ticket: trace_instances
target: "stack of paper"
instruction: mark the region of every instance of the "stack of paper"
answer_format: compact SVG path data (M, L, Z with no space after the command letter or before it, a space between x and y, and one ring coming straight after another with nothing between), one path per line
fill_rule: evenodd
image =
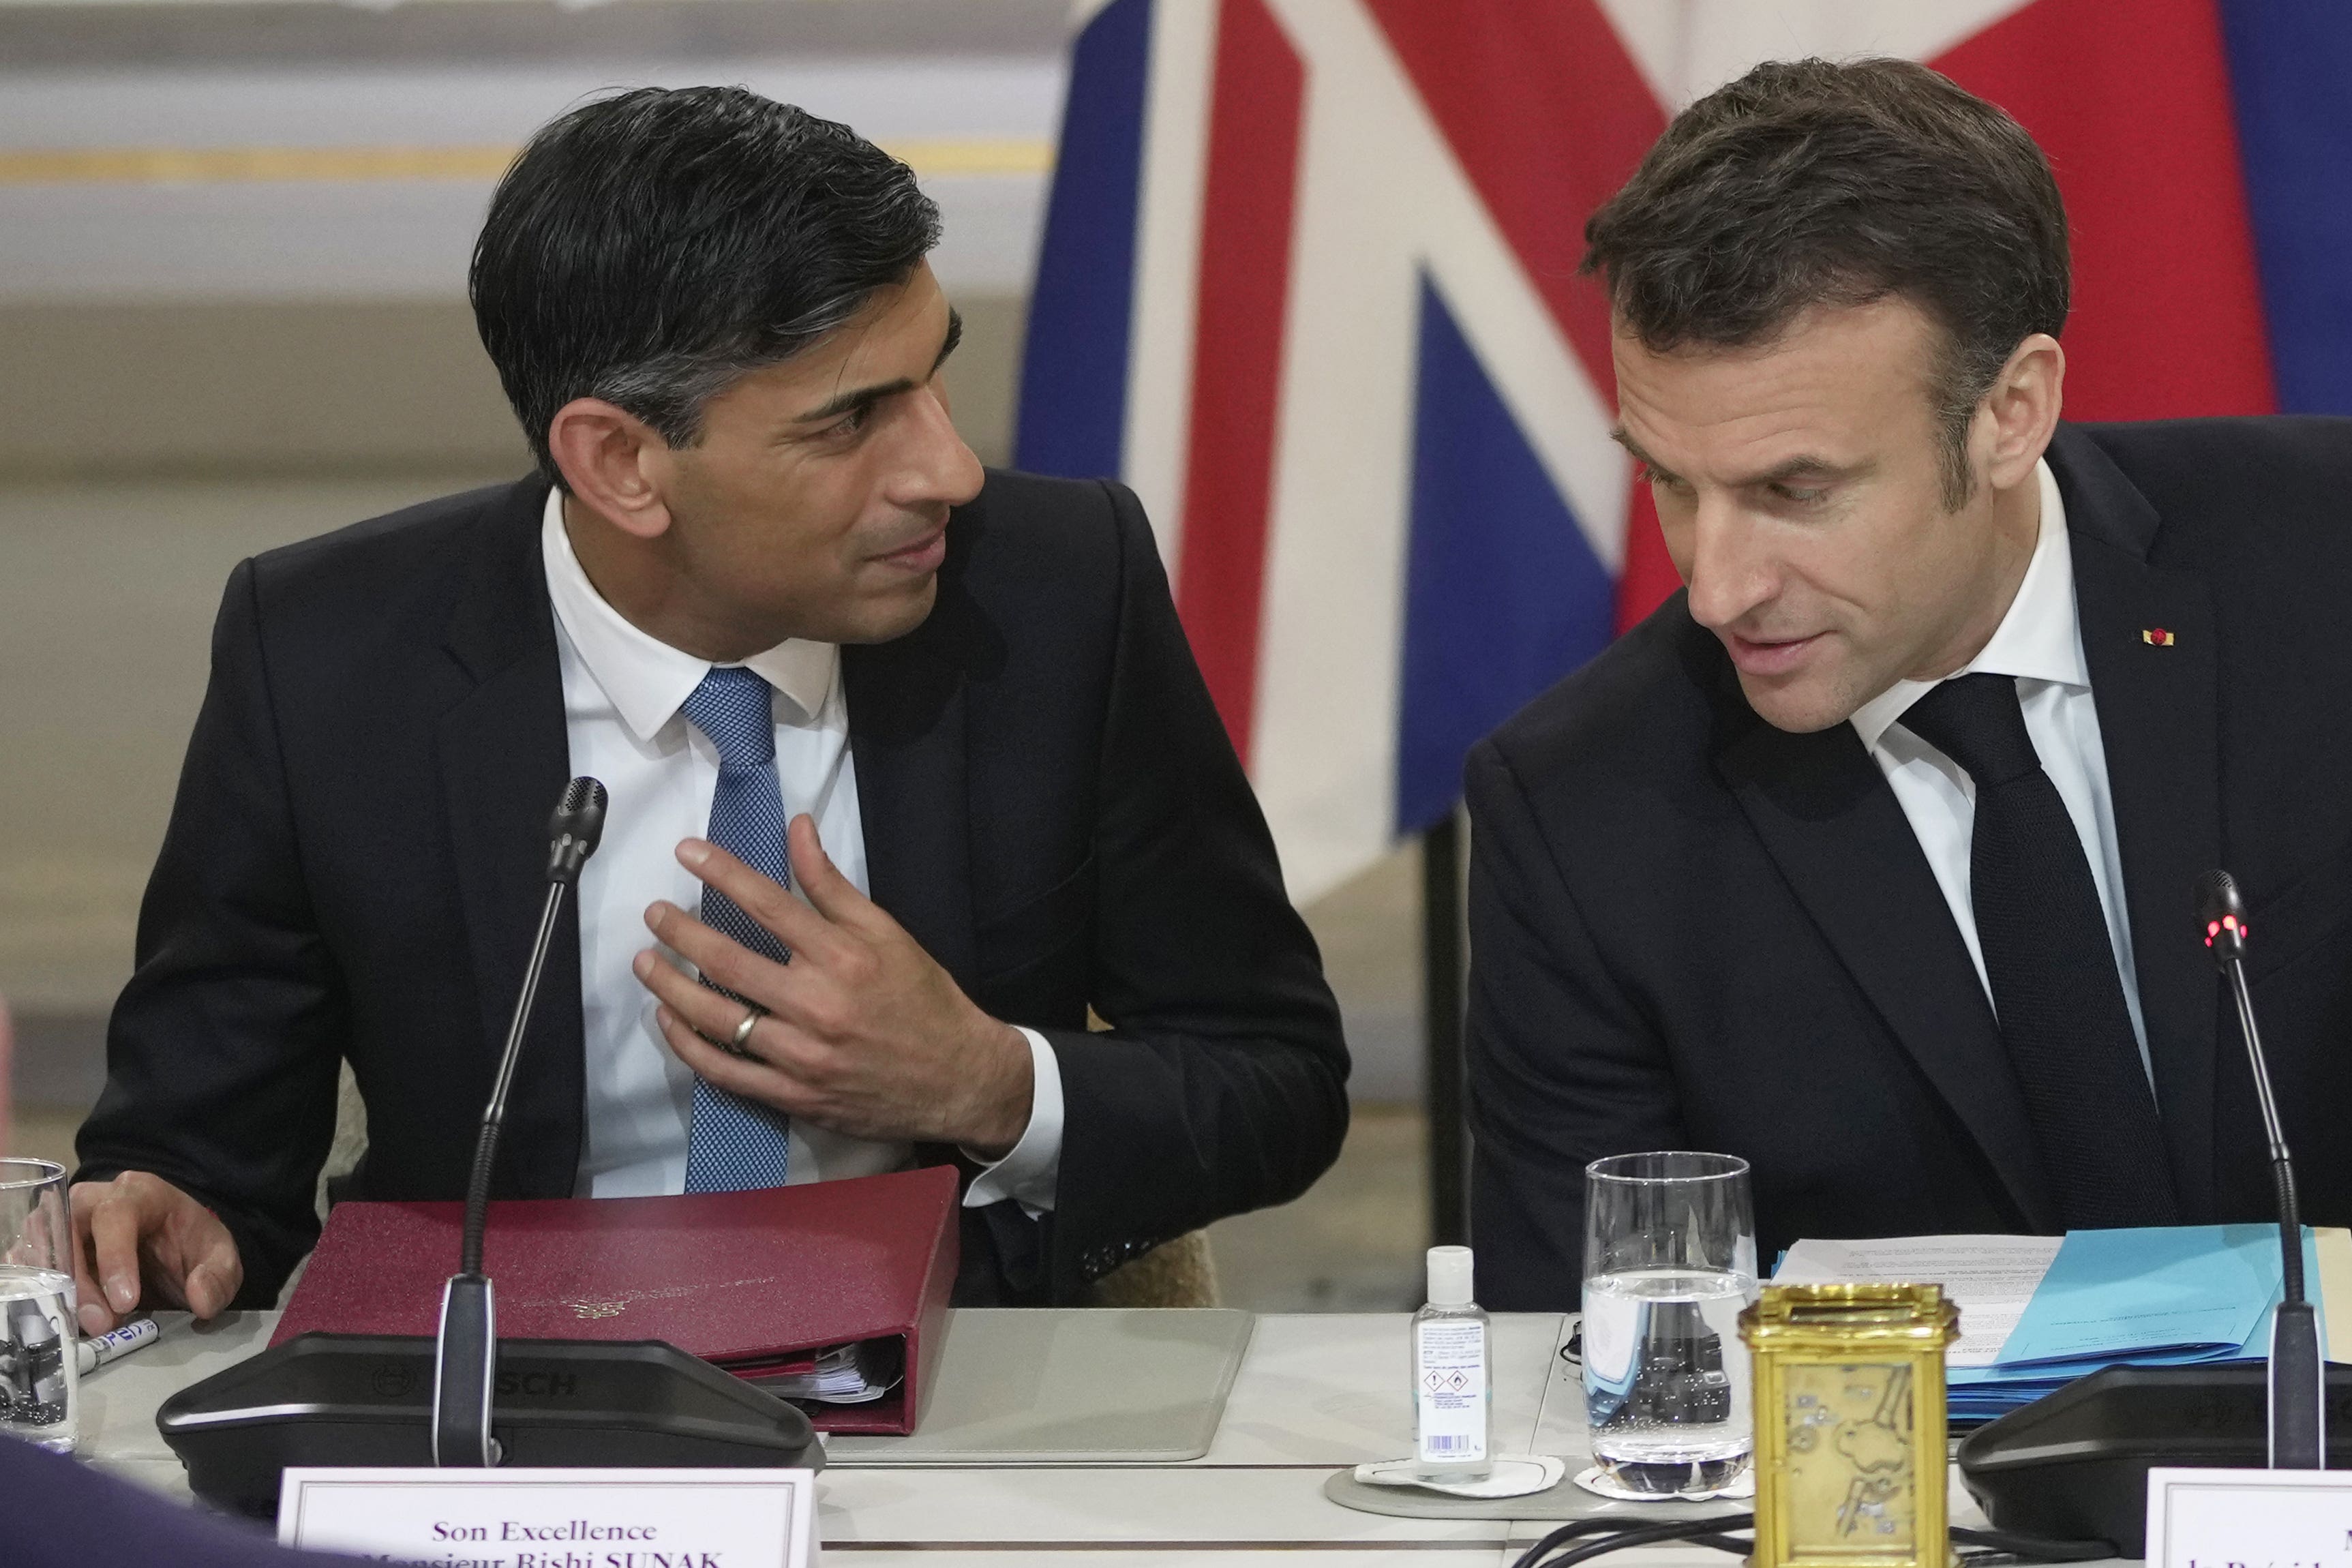
M1875 1241L1801 1242L1784 1256L1776 1282L1940 1282L1960 1309L1962 1337L1947 1356L1949 1410L1954 1425L1979 1425L2105 1367L2258 1360L2266 1354L2271 1312L2280 1297L2282 1270L2276 1226L2252 1225L2074 1232L2064 1237L1955 1237ZM2321 1248L2306 1228L2305 1245L2307 1290L2322 1306L2323 1347L2326 1328ZM2331 1230L2328 1263L2335 1270L2352 1258L2352 1237Z
M856 1405L877 1400L898 1385L902 1370L898 1358L882 1353L876 1341L835 1345L805 1355L738 1371L738 1375L781 1398L820 1402L830 1405Z

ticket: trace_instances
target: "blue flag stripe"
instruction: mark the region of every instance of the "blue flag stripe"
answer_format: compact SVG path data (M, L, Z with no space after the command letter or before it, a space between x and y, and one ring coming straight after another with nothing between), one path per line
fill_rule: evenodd
M2245 180L2281 408L2288 412L2352 414L2352 10L2338 0L2225 0L2222 7Z
M1459 799L1462 762L1473 744L1531 699L1606 647L1613 633L1613 582L1427 276L1423 279L1402 677L1396 830L1415 833L1443 818Z
M1016 432L1015 466L1035 472L1083 478L1117 477L1121 468L1153 0L1114 0L1090 22L1075 42L1060 144L1028 325Z

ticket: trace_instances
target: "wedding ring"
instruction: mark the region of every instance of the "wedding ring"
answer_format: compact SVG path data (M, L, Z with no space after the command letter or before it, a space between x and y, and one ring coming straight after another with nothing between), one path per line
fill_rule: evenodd
M740 1056L746 1054L748 1040L759 1020L767 1016L767 1009L756 1004L747 1003L747 1014L728 1041L726 1048L732 1054Z

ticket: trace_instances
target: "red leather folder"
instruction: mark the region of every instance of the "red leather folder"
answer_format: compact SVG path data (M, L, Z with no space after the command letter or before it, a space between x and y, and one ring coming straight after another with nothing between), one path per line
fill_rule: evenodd
M484 1266L495 1283L498 1331L513 1338L661 1340L751 1380L805 1366L820 1348L868 1342L901 1342L904 1373L898 1388L869 1404L807 1405L817 1427L839 1433L902 1434L912 1431L929 1379L960 1258L956 1171L945 1166L751 1192L648 1198L503 1201L489 1205ZM458 1265L463 1204L346 1202L336 1206L272 1342L313 1330L352 1334L435 1335L444 1284Z

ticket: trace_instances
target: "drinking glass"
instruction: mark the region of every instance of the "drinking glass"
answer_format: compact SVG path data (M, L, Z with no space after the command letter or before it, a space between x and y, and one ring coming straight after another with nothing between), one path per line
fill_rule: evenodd
M1737 1332L1737 1314L1758 1295L1755 1243L1747 1162L1732 1156L1697 1152L1654 1152L1600 1159L1587 1167L1582 1355L1589 1428L1595 1457L1608 1478L1627 1490L1660 1495L1712 1492L1737 1479L1748 1465L1752 1446L1751 1377L1748 1353Z
M28 1439L51 1451L70 1452L76 1438L78 1410L77 1304L71 1257L72 1237L65 1167L48 1161L0 1157L0 1432Z

